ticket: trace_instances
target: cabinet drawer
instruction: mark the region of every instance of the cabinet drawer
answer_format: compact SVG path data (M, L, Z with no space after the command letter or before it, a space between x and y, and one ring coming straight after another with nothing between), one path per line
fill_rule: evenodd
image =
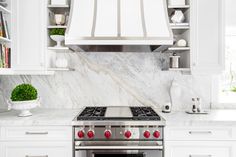
M174 141L176 142L172 142L166 143L166 149L165 151L166 157L233 157L233 153L232 151L234 148L234 146L232 142L220 142L222 141L214 142L209 141L207 142L203 141L187 142L180 142Z
M72 127L42 127L36 126L38 127L7 127L3 128L3 139L6 140L61 140L67 140L72 141Z
M176 128L172 127L170 128L166 128L165 131L165 139L168 140L198 140L196 141L203 140L235 140L235 136L233 134L233 128L223 128L225 127L219 128L208 128L204 127L192 128Z
M7 143L3 143L3 150L1 155L4 157L72 157L72 146L71 142L5 142Z

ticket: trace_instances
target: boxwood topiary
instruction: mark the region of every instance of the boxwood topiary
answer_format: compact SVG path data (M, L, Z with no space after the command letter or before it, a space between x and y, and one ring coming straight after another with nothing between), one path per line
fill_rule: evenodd
M54 28L50 30L49 34L52 35L63 35L64 37L65 33L65 29L63 28Z
M13 90L11 94L11 100L14 101L25 101L36 100L37 98L38 93L37 92L36 87L35 89L32 85L28 84L21 84L17 86L16 86Z

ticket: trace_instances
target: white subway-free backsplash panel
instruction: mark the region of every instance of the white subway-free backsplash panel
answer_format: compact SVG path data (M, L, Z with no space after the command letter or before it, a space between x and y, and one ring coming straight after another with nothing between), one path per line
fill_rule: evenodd
M0 76L0 108L6 108L7 106L6 100L9 98L11 91L15 85L22 83L32 83L38 90L42 105L43 108L81 108L85 106L111 106L117 106L140 105L160 107L165 103L170 101L169 91L171 84L174 79L179 84L182 89L181 98L174 98L174 110L184 110L190 107L191 103L191 98L194 96L203 98L204 107L209 107L211 94L211 78L206 76L195 77L190 75L183 75L178 72L173 72L163 71L160 69L168 67L168 57L166 54L156 53L113 53L108 52L88 53L89 52L83 53L79 52L74 54L60 54L60 57L66 57L71 63L71 65L77 70L73 72L58 72L52 76Z

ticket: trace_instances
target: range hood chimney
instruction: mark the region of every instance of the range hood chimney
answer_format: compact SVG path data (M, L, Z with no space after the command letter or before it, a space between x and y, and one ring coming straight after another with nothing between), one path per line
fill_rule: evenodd
M72 47L86 47L88 51L90 46L102 46L107 45L107 47L112 45L119 46L125 46L129 45L136 46L146 45L144 46L159 45L173 45L173 34L169 23L166 0L72 0L71 5L71 11L69 20L68 24L68 28L65 35L65 44Z

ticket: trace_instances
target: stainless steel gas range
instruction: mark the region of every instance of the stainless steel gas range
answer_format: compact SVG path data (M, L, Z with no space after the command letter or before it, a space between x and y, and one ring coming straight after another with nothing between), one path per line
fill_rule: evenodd
M73 122L74 128L74 156L77 157L163 157L164 152L163 151L163 129L166 122L150 107L86 107L75 119Z

